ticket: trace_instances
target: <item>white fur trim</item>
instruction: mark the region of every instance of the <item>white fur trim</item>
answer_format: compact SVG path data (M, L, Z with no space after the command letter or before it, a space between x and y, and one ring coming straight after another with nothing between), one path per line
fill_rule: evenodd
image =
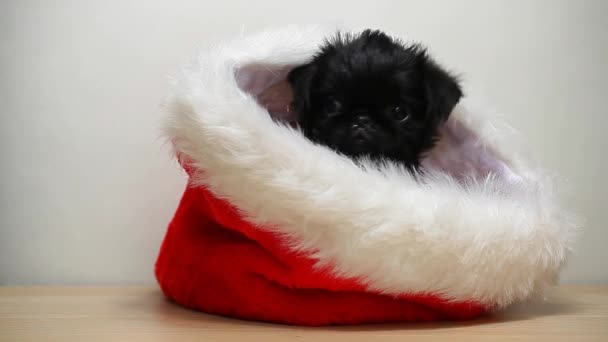
M250 67L269 68L271 80L239 75L239 83L250 89L257 89L283 78L288 69L309 59L326 33L322 30L287 28L262 33L227 44L217 46L204 53L179 77L167 107L170 115L165 128L177 151L191 157L201 173L193 179L242 210L250 222L284 233L296 248L310 252L323 265L330 265L338 276L361 278L371 289L394 295L415 292L436 293L452 300L474 300L489 306L501 306L526 297L554 282L569 250L575 225L555 204L551 189L541 173L531 170L520 160L510 141L502 139L501 129L491 123L482 110L471 110L460 104L445 127L454 127L454 132L470 131L464 138L444 139L428 160L430 166L466 169L468 164L489 165L492 172L460 179L438 169L418 182L398 166L388 163L379 167L368 161L362 162L362 167L322 146L311 143L296 130L273 122L266 109L260 106L253 95L239 89L235 74Z

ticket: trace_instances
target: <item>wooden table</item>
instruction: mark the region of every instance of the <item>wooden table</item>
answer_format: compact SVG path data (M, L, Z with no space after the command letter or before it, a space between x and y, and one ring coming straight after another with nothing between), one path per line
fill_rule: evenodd
M191 311L168 302L156 288L136 287L90 288L32 288L0 287L0 341L246 341L280 341L284 340L313 341L457 341L599 341L608 342L608 287L562 287L555 290L546 301L514 306L506 311L468 322L416 323L339 327L310 328L286 326L234 320Z

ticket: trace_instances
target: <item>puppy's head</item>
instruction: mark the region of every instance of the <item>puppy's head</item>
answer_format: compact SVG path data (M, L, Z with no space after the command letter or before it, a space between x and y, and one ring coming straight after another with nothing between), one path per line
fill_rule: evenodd
M305 134L310 138L351 156L370 155L416 163L420 153L432 146L440 123L446 120L462 93L457 81L430 59L423 48L417 45L406 46L379 31L366 30L360 34L344 36L339 34L334 39L327 41L312 61L291 71L288 77L294 93L294 109L300 114L300 123Z

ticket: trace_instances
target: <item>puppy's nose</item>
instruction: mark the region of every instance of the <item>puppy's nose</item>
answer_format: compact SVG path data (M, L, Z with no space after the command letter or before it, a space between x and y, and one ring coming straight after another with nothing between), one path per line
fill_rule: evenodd
M355 128L368 125L370 122L369 117L365 115L359 115L355 117L352 123L352 127Z

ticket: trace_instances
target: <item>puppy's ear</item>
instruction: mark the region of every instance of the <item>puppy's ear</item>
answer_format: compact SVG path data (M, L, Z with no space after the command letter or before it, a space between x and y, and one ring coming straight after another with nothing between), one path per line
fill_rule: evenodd
M438 122L446 121L455 106L459 101L463 94L457 79L444 70L431 60L427 59L424 64L425 91L428 117Z
M297 67L290 71L287 78L288 82L291 84L293 93L293 106L299 111L306 111L310 110L311 104L311 87L317 69L316 65L309 63Z

